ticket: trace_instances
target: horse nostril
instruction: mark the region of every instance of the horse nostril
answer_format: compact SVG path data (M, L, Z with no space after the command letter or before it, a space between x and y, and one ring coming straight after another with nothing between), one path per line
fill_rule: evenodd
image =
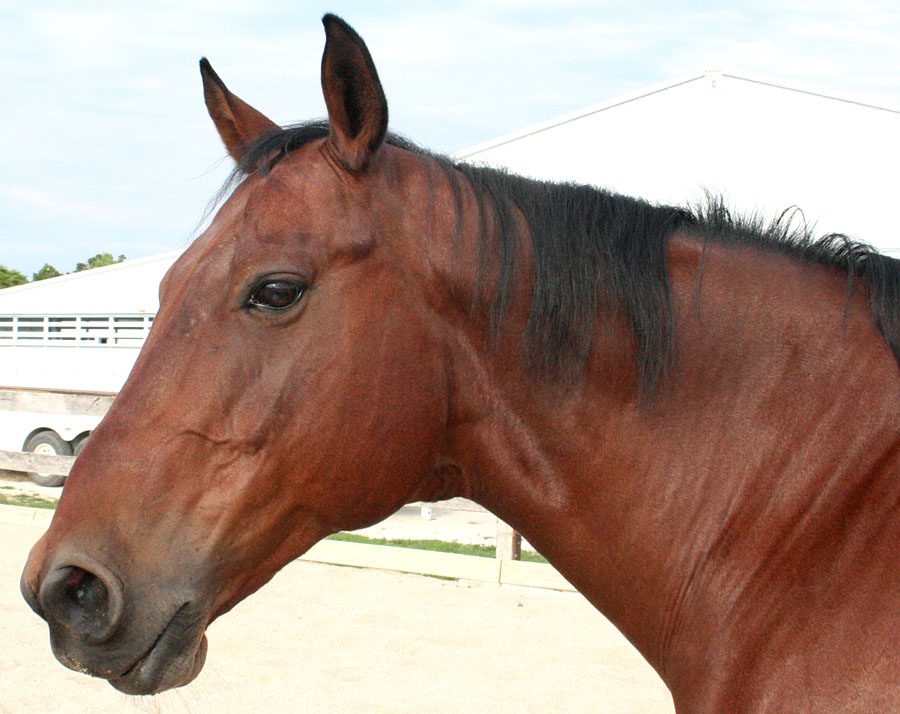
M122 613L122 597L120 589L114 579L99 567L100 575L78 566L65 566L55 570L47 576L40 590L39 600L47 619L61 624L76 638L96 644L110 638L117 625Z
M77 607L86 612L96 613L101 611L105 612L107 596L105 587L96 576L80 568L73 567L70 574L65 580L63 584L65 594Z

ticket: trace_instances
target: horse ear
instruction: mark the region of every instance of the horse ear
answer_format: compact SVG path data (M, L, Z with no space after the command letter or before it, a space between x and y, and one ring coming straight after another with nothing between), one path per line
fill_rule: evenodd
M322 17L326 35L326 44L322 60L321 81L330 123L330 139L346 167L354 171L363 169L384 141L387 130L388 118L387 102L371 56L363 40L346 22L331 13Z
M230 92L205 57L200 60L200 67L203 83L205 102L209 113L228 152L239 163L250 144L265 133L281 129L274 122Z

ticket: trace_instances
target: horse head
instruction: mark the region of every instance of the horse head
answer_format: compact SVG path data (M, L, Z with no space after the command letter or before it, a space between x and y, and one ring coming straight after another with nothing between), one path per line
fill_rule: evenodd
M106 678L121 691L144 694L182 685L194 678L204 663L206 627L325 535L379 522L441 475L442 434L447 418L447 385L441 336L433 318L434 297L404 256L422 256L424 216L403 190L402 174L412 162L402 149L386 145L387 105L373 62L363 41L345 22L331 15L324 17L327 39L322 64L322 83L329 119L288 135L271 121L230 92L205 59L200 62L207 108L242 180L204 232L173 266L160 285L160 307L151 334L119 396L73 468L50 529L33 549L21 582L26 600L49 624L54 653L68 667Z

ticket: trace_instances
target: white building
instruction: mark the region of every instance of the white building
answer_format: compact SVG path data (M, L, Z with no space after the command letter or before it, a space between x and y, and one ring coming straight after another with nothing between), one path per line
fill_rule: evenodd
M781 86L768 82L713 72L656 86L593 106L458 152L456 158L506 167L514 172L538 178L593 184L660 203L684 204L702 202L705 190L724 197L729 208L776 217L787 207L800 206L808 223L816 225L816 233L843 232L887 252L900 252L900 234L894 213L900 190L900 112Z
M118 391L129 372L158 309L158 288L162 277L181 252L175 251L167 253L0 290L0 386L52 388L91 391Z
M116 392L121 388L136 359L158 309L158 288L160 280L181 252L177 251L0 290L0 450L27 451L48 455L76 455L102 417L93 409L83 413L62 407L59 396L21 392L14 388L58 389L67 391ZM60 486L65 478L51 473L30 473L33 480L44 486Z
M41 315L56 312L80 314L107 314L111 312L125 314L156 314L158 307L158 285L165 273L182 251L172 251L147 258L130 260L103 267L64 275L0 290L0 315Z

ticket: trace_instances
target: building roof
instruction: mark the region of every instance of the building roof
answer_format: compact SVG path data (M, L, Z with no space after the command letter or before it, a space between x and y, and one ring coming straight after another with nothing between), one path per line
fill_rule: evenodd
M0 290L0 315L79 314L118 314L141 313L155 314L158 309L158 288L163 275L182 252L178 250L140 259L129 260L112 265L25 284Z
M835 101L900 115L900 111L870 104L837 97L823 93L789 87L770 80L742 77L713 70L700 74L671 80L647 87L564 114L530 126L460 150L452 154L455 158L464 160L486 151L531 135L543 132L603 111L656 94L677 88L683 85L708 79L714 81L718 79L760 84L781 90Z
M894 171L900 160L900 111L788 87L773 81L736 76L718 71L670 81L606 101L459 151L453 156L470 162L504 166L512 171L537 178L593 184L657 202L681 204L702 202L707 192L724 196L728 204L743 212L759 212L772 217L793 206L801 207L806 220L822 232L845 232L889 252L900 251L900 232L894 229L893 207L898 186Z

